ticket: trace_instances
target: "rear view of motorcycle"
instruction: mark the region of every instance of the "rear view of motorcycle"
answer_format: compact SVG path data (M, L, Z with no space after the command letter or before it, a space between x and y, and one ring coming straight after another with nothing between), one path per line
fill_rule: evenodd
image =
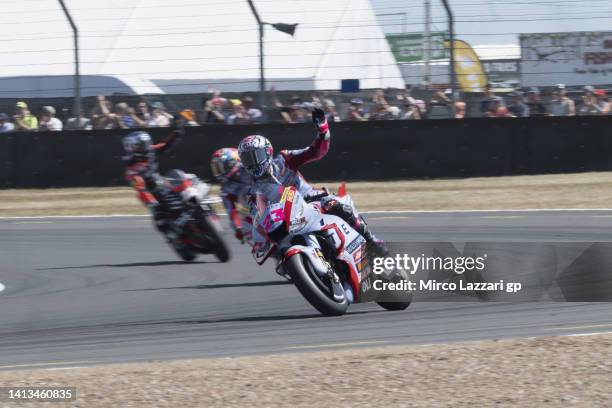
M230 250L222 235L222 228L219 216L212 207L213 203L218 203L220 199L207 196L211 187L193 174L189 174L177 169L169 171L163 178L164 186L168 192L164 197L162 217L168 226L166 236L171 246L182 260L189 261L194 260L198 254L214 254L220 262L227 262L230 258Z

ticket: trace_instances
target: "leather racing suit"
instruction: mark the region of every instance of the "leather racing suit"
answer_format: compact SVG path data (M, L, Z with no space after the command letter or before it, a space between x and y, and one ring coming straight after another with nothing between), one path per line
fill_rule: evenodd
M324 190L313 187L302 175L299 170L302 165L319 160L328 153L330 145L330 133L328 123L324 122L318 128L317 136L310 146L302 149L292 150L283 150L272 159L270 170L265 176L255 180L251 189L251 199L250 203L251 217L255 218L257 211L257 206L253 199L258 195L267 201L277 196L279 185L283 187L295 186L304 198L320 195ZM337 196L330 194L326 195L318 200L322 211L326 213L338 216L346 221L369 242L379 242L373 234L368 229L364 219L359 215L353 206L342 204ZM257 225L253 225L253 240L255 245L253 249L254 253L260 247L266 244L267 238L264 232L259 229Z
M152 145L147 154L129 154L123 157L125 164L125 180L136 190L138 197L144 205L148 207L153 217L156 227L163 233L167 232L168 226L165 215L166 212L180 212L183 208L182 200L175 194L170 191L163 178L158 171L157 157L172 148L180 135L179 131L175 131L159 143Z
M251 242L252 219L249 213L249 201L250 191L253 184L253 179L249 174L244 167L240 165L238 171L228 180L221 184L220 194L222 199L223 204L228 214L230 223L237 239L241 241Z

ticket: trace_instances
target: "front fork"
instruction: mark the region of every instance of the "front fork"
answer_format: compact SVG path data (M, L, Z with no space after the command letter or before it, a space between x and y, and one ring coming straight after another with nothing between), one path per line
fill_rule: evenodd
M340 302L346 297L350 304L354 301L354 294L349 281L342 281L330 263L325 258L317 240L311 236L306 237L312 246L295 245L289 248L285 253L299 253L305 256L316 274L320 277L329 281L334 300ZM277 271L278 274L278 266Z

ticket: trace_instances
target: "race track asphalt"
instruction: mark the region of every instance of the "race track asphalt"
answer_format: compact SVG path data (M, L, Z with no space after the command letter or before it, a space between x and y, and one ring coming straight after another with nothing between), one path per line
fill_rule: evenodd
M432 343L485 339L575 334L612 331L612 304L548 302L522 303L446 302L415 302L404 312L388 312L373 304L353 305L345 317L322 318L299 294L295 288L276 275L270 265L259 267L252 260L247 247L240 245L225 231L233 251L233 261L223 265L207 254L192 263L181 263L154 230L148 219L141 217L115 217L111 218L80 218L0 219L0 369L79 366L101 363L292 352L339 348ZM386 240L447 241L593 241L612 242L612 211L525 211L518 212L379 213L368 215L371 227Z

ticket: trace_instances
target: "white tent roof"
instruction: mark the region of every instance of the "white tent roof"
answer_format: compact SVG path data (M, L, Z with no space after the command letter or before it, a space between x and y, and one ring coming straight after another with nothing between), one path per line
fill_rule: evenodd
M215 89L223 91L259 90L259 55L257 26L246 0L65 0L81 33L81 73L83 77L83 95L110 94L115 92L136 93L195 93ZM265 32L265 71L268 85L280 90L340 89L340 79L361 79L361 88L405 87L403 79L368 0L253 0L262 19L267 22L299 23L294 38L267 26ZM21 0L3 4L3 21L0 25L0 97L70 96L73 92L73 57L72 32L56 0Z

